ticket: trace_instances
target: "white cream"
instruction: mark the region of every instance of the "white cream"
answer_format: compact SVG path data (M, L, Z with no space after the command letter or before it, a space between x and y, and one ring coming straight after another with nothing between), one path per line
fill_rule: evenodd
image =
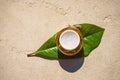
M73 30L65 30L65 31L61 33L59 40L60 44L63 48L68 50L72 50L76 48L77 48L80 43L80 37L78 33Z

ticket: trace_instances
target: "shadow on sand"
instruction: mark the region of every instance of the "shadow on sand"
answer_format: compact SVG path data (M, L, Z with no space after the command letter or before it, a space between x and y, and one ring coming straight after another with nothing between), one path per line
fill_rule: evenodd
M84 57L80 58L72 59L60 59L59 62L60 66L65 70L68 72L72 72L70 73L75 72L81 68L84 62Z

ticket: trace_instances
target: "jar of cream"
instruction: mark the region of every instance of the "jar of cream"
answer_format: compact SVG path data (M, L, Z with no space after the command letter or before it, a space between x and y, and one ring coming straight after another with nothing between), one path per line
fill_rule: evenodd
M84 43L84 39L82 34L78 28L73 26L68 26L70 27L65 28L58 32L56 39L56 45L60 52L67 56L73 56L80 52L82 48Z

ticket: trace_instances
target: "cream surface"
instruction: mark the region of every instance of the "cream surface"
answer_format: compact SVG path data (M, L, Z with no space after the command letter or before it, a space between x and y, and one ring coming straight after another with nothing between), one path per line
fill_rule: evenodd
M76 32L72 30L67 30L63 32L60 36L59 41L61 45L64 49L71 50L75 49L79 44L80 42L80 38L77 32Z

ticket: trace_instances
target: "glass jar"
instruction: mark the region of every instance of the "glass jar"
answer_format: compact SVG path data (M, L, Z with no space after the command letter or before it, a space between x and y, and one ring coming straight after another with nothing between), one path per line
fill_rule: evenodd
M82 33L81 34L80 29L74 26L70 26L66 28L65 28L58 32L56 39L56 45L60 52L65 55L68 56L73 56L77 54L81 51L82 48L84 43L84 39Z

